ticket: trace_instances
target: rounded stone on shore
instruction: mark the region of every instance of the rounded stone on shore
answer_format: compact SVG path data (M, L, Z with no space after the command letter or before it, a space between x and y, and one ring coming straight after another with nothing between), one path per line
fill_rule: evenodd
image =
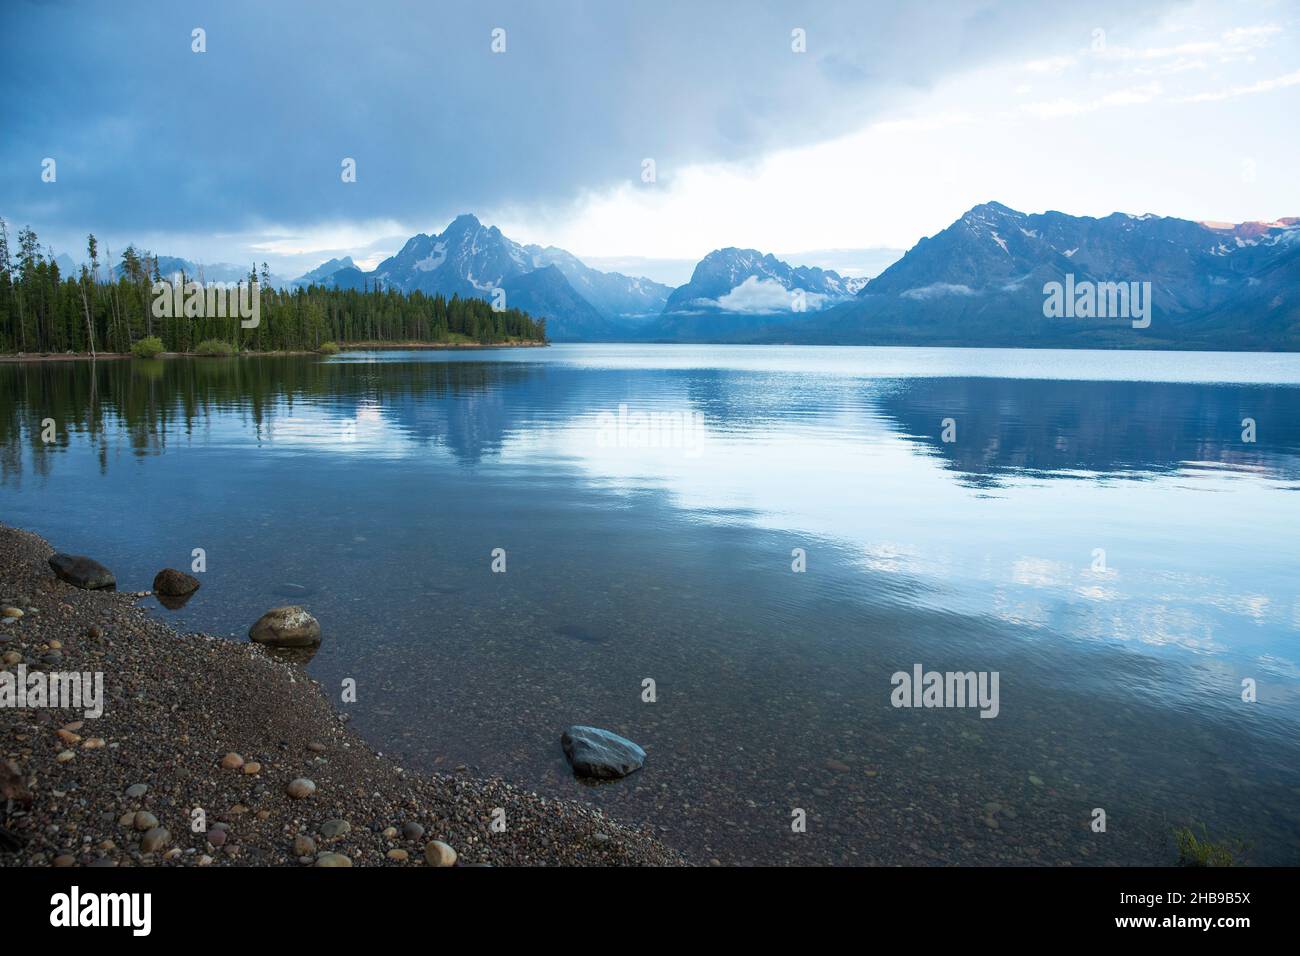
M351 867L352 863L351 859L345 855L331 852L327 852L320 855L316 861L315 866L320 867Z
M165 568L158 572L153 581L153 591L159 595L169 597L187 597L200 587L200 582L194 577L172 568Z
M16 619L24 617L24 612L20 609L15 607L4 607L0 613L3 617Z
M149 788L147 784L139 783L130 786L124 791L124 796L131 799L136 799L145 795Z
M146 831L158 826L159 822L153 814L147 811L137 811L133 816L132 824L137 831Z
M402 862L406 861L408 859L409 855L406 850L398 848L388 850L386 854L387 858L395 861Z
M453 848L444 842L435 840L428 843L425 848L425 858L429 865L437 867L447 867L454 866L457 860L457 853Z
M294 799L303 799L312 796L316 791L316 784L308 778L297 778L289 783L287 787L287 792L290 797Z
M277 647L311 647L321 643L321 631L318 621L301 606L292 605L274 608L267 612L250 628L249 636L252 641Z
M116 585L115 576L108 568L86 556L57 553L48 558L48 564L58 578L77 587L88 590L115 589Z
M314 855L317 849L315 841L310 837L303 834L299 834L294 838L293 847L294 855L300 857Z
M255 775L261 772L261 764L256 761L249 761L242 767L244 775Z

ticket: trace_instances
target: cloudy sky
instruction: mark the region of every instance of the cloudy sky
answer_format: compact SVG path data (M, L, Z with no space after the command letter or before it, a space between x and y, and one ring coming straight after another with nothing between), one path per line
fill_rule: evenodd
M1018 209L1096 215L1120 211L1231 221L1300 215L1300 0L1218 0L1212 3L1129 0L888 3L790 2L530 3L130 2L106 4L5 0L0 11L0 215L77 258L89 230L118 251L128 242L206 262L264 260L288 277L342 254L372 266L414 233L440 231L458 212L473 212L519 241L559 245L596 264L684 282L694 261L718 246L743 245L856 274L876 272L884 248L907 248L980 202L995 199ZM345 158L356 161L356 182L341 181ZM194 28L205 30L206 52L192 52ZM55 182L41 180L46 158L57 161ZM504 30L505 52L491 49L497 28ZM805 37L806 53L793 50L796 29Z

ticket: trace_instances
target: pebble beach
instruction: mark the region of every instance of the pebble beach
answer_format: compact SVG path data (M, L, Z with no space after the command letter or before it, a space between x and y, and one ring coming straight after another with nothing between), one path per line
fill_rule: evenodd
M177 631L148 612L149 592L84 590L58 579L47 564L54 549L37 535L0 525L0 667L8 673L103 673L102 716L62 708L0 706L0 866L216 866L683 865L686 861L643 829L615 822L597 810L572 801L548 799L499 779L457 774L410 773L364 743L298 665L257 644ZM112 555L94 555L111 566Z

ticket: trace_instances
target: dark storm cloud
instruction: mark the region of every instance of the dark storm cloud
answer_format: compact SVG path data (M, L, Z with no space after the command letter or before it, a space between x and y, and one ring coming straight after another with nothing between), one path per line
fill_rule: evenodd
M744 158L853 131L904 91L928 87L944 75L994 58L1030 57L1073 36L1084 46L1091 30L1131 4L1052 5L1036 0L1001 3L530 3L502 4L269 2L40 4L8 1L0 15L0 131L0 216L49 228L229 232L273 223L292 228L331 220L387 218L436 226L457 211L537 201L564 201L580 190L638 179L642 158L654 157L662 179L687 162ZM343 157L356 158L359 182L344 186L339 175ZM488 48L493 27L507 30L507 53L495 56ZM58 160L58 183L41 183L41 159ZM808 53L791 53L791 29L807 30ZM192 28L206 29L207 53L191 53Z

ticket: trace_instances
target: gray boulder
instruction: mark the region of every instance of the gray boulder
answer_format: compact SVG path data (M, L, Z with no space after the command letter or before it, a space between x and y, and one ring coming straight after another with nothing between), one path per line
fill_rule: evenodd
M645 751L637 744L609 731L593 727L577 725L569 728L561 737L561 744L566 757L576 773L581 776L603 779L621 778L641 768L646 756Z
M263 615L250 629L249 636L252 641L277 647L310 647L320 644L321 632L318 621L301 606L294 605L274 608Z
M112 572L101 564L86 556L57 553L48 558L48 564L58 578L77 587L90 590L105 589L116 589L116 580Z

